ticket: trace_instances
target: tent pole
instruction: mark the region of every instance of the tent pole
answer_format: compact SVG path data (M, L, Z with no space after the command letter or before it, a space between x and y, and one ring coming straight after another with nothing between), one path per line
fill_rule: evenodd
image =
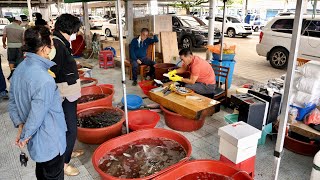
M123 91L124 103L125 116L126 124L126 132L129 133L128 118L127 102L126 91L125 71L125 67L124 63L125 57L124 51L123 38L123 32L122 23L118 23L119 35L120 51L121 66L122 78ZM121 0L117 0L116 3L117 8L116 8L118 16L117 14L117 16L118 22L121 22Z
M283 101L281 111L279 128L278 129L278 136L274 153L274 166L275 164L274 171L274 179L276 180L278 179L280 163L283 149L284 141L284 139L286 131L289 108L289 101L291 93L290 91L292 87L292 84L294 79L294 75L295 71L294 70L296 66L296 61L298 54L300 42L302 23L303 15L302 11L302 7L304 7L304 0L297 0L296 9L293 28L291 43L290 52L288 62L287 72L285 82L285 88L283 96Z
M213 45L214 43L214 23L215 19L216 5L216 0L210 0L209 9L209 28L208 32L209 30L208 39L208 45ZM212 53L207 50L206 54L206 58L207 60L211 60L212 56Z
M223 53L224 37L224 30L226 19L226 1L228 0L223 0L224 5L223 14L222 30L221 35L222 33L221 37L221 41L220 52L219 65L222 66ZM219 75L218 84L220 87L220 77Z
M33 21L32 12L31 4L31 0L27 0L27 3L29 15L29 22L32 22Z

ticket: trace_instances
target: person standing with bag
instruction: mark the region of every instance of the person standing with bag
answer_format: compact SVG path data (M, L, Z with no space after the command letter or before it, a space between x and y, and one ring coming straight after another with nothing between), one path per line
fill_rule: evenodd
M72 51L70 47L70 42L79 30L81 25L80 20L76 17L70 14L62 14L57 20L55 24L55 28L53 34L53 39L54 45L56 49L56 54L53 60L57 65L52 67L51 70L56 76L55 80L57 84L61 94L63 101L62 105L65 116L67 127L67 131L66 135L67 145L65 155L65 162L64 171L65 175L71 176L75 176L80 173L78 169L70 165L69 163L72 157L77 157L83 154L83 150L73 151L73 150L77 135L77 117L76 113L77 109L77 101L80 96L81 98L81 90L80 81L77 68L76 62L72 55Z

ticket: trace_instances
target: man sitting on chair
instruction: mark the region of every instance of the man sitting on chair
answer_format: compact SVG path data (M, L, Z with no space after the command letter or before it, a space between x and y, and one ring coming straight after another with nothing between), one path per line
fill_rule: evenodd
M206 61L197 56L194 56L190 50L188 49L182 49L179 53L180 57L183 62L183 64L181 68L174 70L169 72L169 79L173 81L179 81L185 83L185 87L190 89L194 91L199 94L204 95L213 94L216 87L216 80L214 71L210 64ZM191 79L184 78L177 75L175 74L180 74L188 71L191 73L190 78Z
M143 28L139 37L132 40L130 46L130 54L132 69L133 77L133 81L132 85L135 86L137 85L137 76L138 66L142 64L147 65L150 67L150 72L146 75L153 79L154 75L154 64L156 63L147 57L147 50L149 45L153 43L158 42L158 39L156 35L153 36L153 39L149 38L148 39L149 34L149 30L147 28Z

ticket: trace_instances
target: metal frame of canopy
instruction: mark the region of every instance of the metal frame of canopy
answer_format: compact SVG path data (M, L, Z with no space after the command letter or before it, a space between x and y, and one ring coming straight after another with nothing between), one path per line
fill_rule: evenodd
M289 103L289 98L291 94L290 90L291 90L292 85L294 77L294 71L296 64L297 57L299 48L301 34L300 34L302 26L302 18L303 16L302 9L304 6L305 0L297 0L295 18L292 36L289 59L286 78L285 83L285 88L283 97L281 113L280 118L280 122L277 141L274 153L274 157L275 157L274 161L275 165L274 170L274 179L278 179L279 170L284 141L286 126L288 117ZM124 63L125 57L123 41L123 34L122 27L121 23L118 23L119 34L120 42L120 52L122 76L123 91L124 99L125 113L127 132L129 132L128 129L127 100L126 97L126 89L125 68ZM117 11L118 15L118 22L121 22L121 0L116 0ZM65 2L88 2L93 0L65 0ZM210 0L211 5L210 8L210 12L213 13L214 8L215 0ZM215 21L211 19L209 22L209 27L213 28L212 23ZM225 10L225 2L228 0L224 0L224 12ZM214 29L210 29L208 30L214 32ZM224 33L222 33L222 43L223 39ZM212 16L215 16L213 14L209 14ZM225 20L224 20L223 25L224 27ZM225 19L225 12L224 14L224 19ZM220 56L220 61L222 58Z

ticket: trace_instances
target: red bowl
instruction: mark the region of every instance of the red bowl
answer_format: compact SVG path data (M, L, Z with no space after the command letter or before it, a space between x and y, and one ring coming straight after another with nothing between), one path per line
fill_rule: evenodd
M79 141L89 144L100 144L108 140L121 135L122 133L122 126L125 120L124 116L124 112L120 109L119 108L107 107L99 106L101 107L93 107L85 109L82 110L77 112L77 116L79 117L86 116L108 110L112 110L117 111L122 113L123 115L120 121L113 125L101 128L84 128L78 127L77 130L77 137Z
M94 82L87 84L81 85L82 88L86 87L95 86L97 85L98 81L97 79L93 78L84 77L80 77L80 82L84 80L91 80Z
M196 131L197 130L203 127L205 120L205 118L202 118L198 120L194 119L189 119L181 115L174 112L170 111L162 106L160 106L161 109L164 113L165 122L167 126L175 130L186 132Z
M128 114L129 128L134 131L137 130L143 129L154 128L159 121L160 119L160 115L159 117L158 113L148 110L138 110L134 111L130 111Z
M154 82L152 81L142 81L138 83L144 94L148 96L150 90L158 87L153 85Z
M187 153L185 158L181 160L177 163L158 172L152 175L143 178L129 179L132 180L147 180L152 179L161 174L168 171L176 168L180 166L189 159L191 154L192 148L190 142L182 135L173 131L164 129L155 128L153 129L148 129L136 131L110 140L104 143L97 148L94 153L92 157L92 162L95 169L103 180L120 180L120 178L114 177L102 171L99 167L99 160L107 153L119 147L121 147L135 141L147 138L165 138L176 141L183 146Z
M114 89L114 85L110 84L99 84L98 86L102 87L106 87L112 89Z
M93 101L88 102L79 104L77 104L77 111L78 111L92 107L104 106L111 107L112 105L112 101L114 93L114 90L110 88L101 86L89 86L91 87L87 87L81 88L81 96L92 94L109 94L107 97Z
M174 169L156 177L154 180L168 180L179 179L187 175L204 172L210 173L210 172L232 177L233 180L252 180L252 178L245 172L241 171L226 164L222 162L213 160L196 160L188 162L187 162Z

